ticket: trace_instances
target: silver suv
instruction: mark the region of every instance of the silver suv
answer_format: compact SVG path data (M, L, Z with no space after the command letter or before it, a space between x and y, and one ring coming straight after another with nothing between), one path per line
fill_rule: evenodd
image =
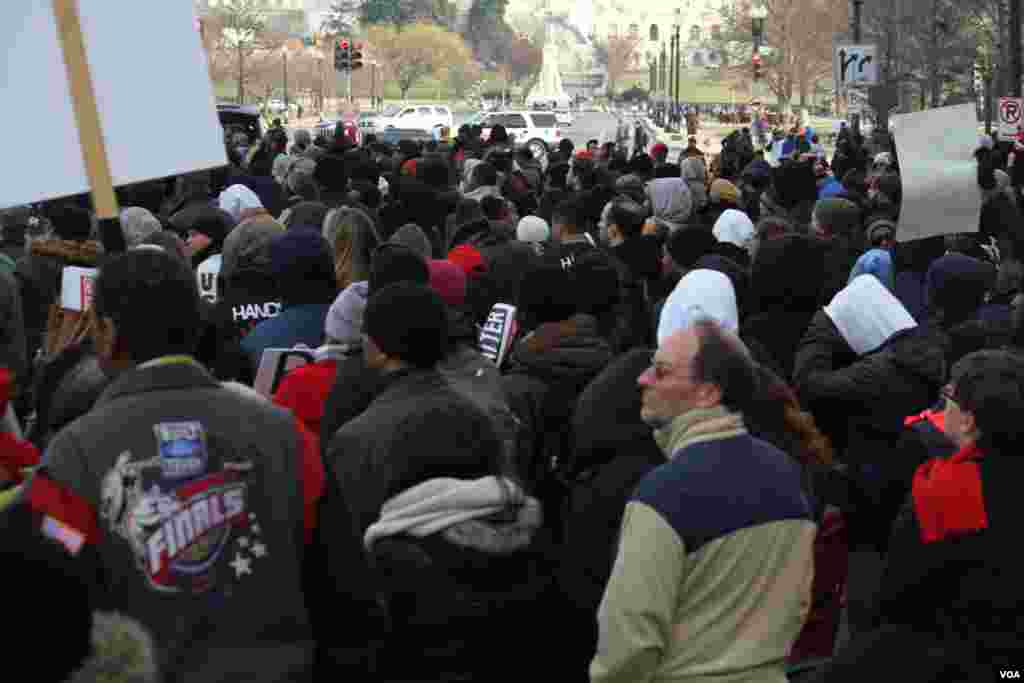
M555 112L516 110L514 111L500 111L487 114L481 122L483 140L489 137L491 128L496 125L502 125L510 136L514 136L516 146L527 146L536 158L542 158L561 141L561 132L558 127L557 118Z

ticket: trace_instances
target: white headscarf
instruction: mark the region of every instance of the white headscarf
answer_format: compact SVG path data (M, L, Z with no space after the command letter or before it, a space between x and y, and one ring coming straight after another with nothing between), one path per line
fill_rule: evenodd
M246 209L256 209L263 208L262 203L258 196L250 189L243 185L237 184L229 187L222 192L219 197L219 207L231 215L235 222L238 222L242 211Z
M659 178L648 183L648 194L655 223L667 224L671 232L679 229L689 217L693 206L693 201L687 183L680 178Z
M835 296L824 310L853 351L860 356L877 349L896 332L916 327L916 323L900 301L872 274L862 274L855 278Z
M713 228L713 234L718 241L729 243L748 251L755 236L755 229L751 220L744 212L734 209L727 209L719 216Z
M697 321L710 319L718 323L722 328L735 333L739 327L738 314L735 291L729 278L721 272L705 269L697 269L689 272L682 278L669 296L662 310L658 326L657 335L659 345L676 332L687 328Z

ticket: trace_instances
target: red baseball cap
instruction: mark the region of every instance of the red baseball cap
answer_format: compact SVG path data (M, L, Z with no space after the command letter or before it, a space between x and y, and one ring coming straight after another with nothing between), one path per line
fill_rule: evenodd
M658 142L651 147L651 155L667 154L669 150L666 144Z

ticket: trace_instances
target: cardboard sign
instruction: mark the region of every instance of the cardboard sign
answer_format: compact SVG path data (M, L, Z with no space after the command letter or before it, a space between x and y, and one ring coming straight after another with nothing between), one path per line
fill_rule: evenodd
M894 133L902 180L902 205L896 239L902 242L945 234L977 232L981 205L981 194L977 182L977 167L973 154L978 144L976 106L972 103L893 116L890 126Z
M2 94L5 106L0 109L0 125L9 132L6 153L20 160L18 170L0 183L0 208L101 189L104 161L115 186L226 165L226 157L204 50L195 27L195 13L191 1L141 0L125 3L106 0L5 0L0 6L0 42L6 49Z
M61 307L68 310L82 312L87 310L91 306L95 281L98 273L98 269L73 266L63 268L62 277Z
M479 333L478 347L482 355L501 368L517 331L516 314L516 307L502 303L498 303L493 306L486 322Z

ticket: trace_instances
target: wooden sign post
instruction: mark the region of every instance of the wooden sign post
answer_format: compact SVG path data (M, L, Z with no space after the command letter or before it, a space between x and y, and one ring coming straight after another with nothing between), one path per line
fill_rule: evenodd
M81 150L89 182L95 211L99 219L112 219L118 217L119 210L108 156L82 32L77 0L53 0L53 8L59 41L61 45L80 142Z

